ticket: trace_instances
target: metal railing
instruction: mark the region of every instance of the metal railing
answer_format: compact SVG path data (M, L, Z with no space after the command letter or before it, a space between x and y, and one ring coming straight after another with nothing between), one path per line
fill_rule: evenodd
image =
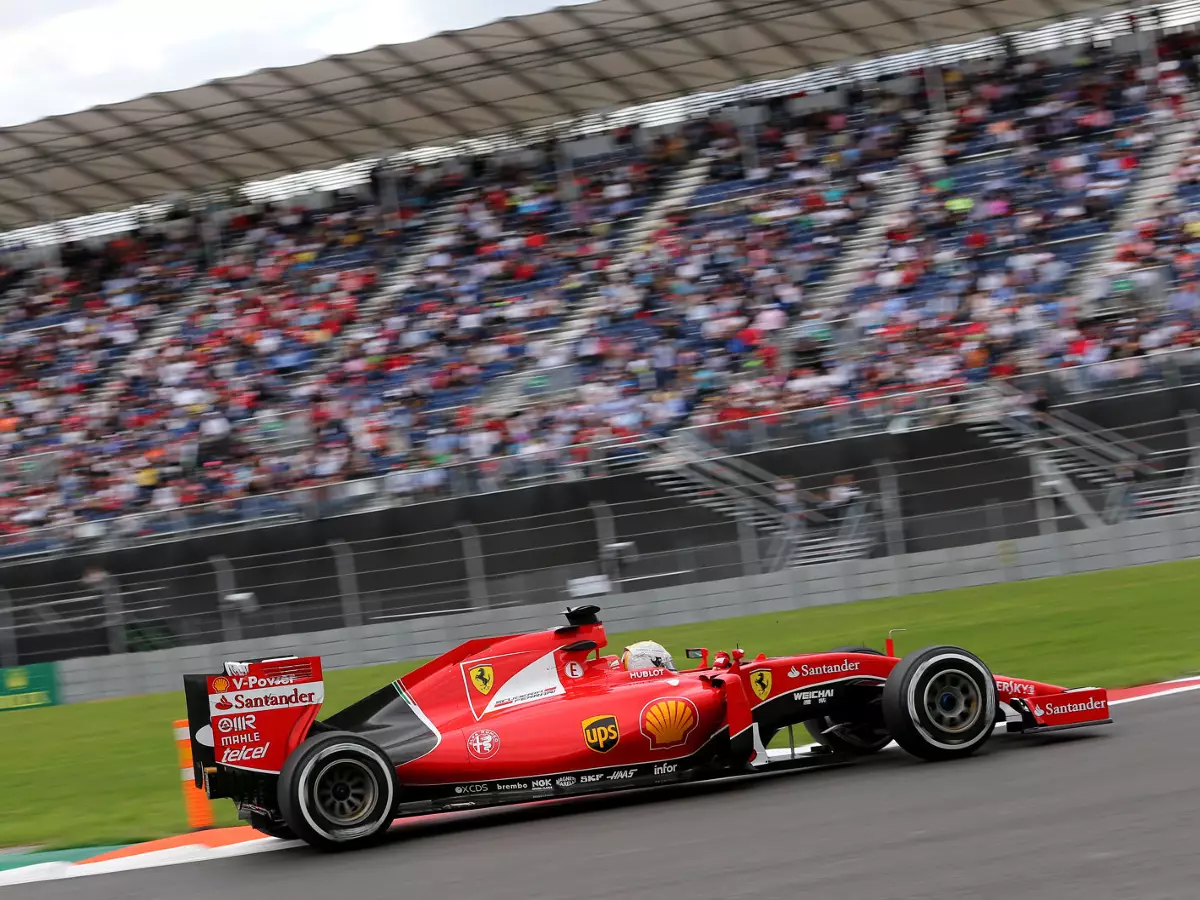
M0 561L11 561L18 556L73 552L83 547L121 546L171 538L192 537L286 522L312 520L434 500L469 496L562 481L570 482L628 472L659 452L664 442L659 435L546 449L525 455L494 457L438 466L400 468L383 475L169 509L153 509L63 526L34 528L0 536ZM690 426L676 430L679 437L695 437L727 453L743 453L881 432L898 425L907 428L928 427L952 421L961 388L952 387L892 395L874 399L757 416L730 423Z
M1006 383L1028 394L1044 389L1057 404L1107 398L1165 386L1172 387L1200 384L1200 348L1189 347L1148 353L1145 355L1074 366L1049 369L1005 379Z
M440 466L410 466L382 475L170 509L148 509L130 514L55 527L31 528L0 536L0 562L10 562L19 557L70 552L89 547L118 546L362 512L425 501L468 496L562 481L578 481L636 470L664 447L664 434L546 449L531 454L471 460ZM1026 398L1044 390L1058 406L1164 388L1200 385L1200 348L1184 348L1128 359L1055 369L1005 379L999 383L1015 389L1000 399L974 396L965 384L767 413L731 421L678 427L665 440L697 438L726 456L768 451L845 438L921 429L1000 414L1000 409L1026 411ZM43 477L56 469L54 453L4 460L0 472L16 480ZM268 426L266 417L258 417L239 427L262 443L283 441L295 429L294 440L302 442L303 421L284 418L285 427Z
M271 412L260 414L230 423L230 435L253 449L271 449L277 451L302 448L312 442L309 410L297 410L278 413ZM0 459L0 479L30 485L47 483L62 474L64 461L68 456L87 453L104 446L105 440L93 440L51 449ZM193 458L201 440L198 436L188 442L192 447L182 451L184 458Z
M8 578L0 569L0 666L73 656L156 649L411 619L459 610L567 600L573 579L606 577L615 592L677 586L833 562L853 566L854 558L944 549L1080 530L1083 526L1067 506L1046 492L1035 467L1022 458L999 462L990 451L970 450L805 477L801 489L819 503L847 473L855 478L857 497L815 519L807 502L797 507L791 536L747 525L738 516L707 509L684 495L599 504L540 515L402 531L390 536L356 537L339 523L291 549L236 556L240 543L209 544L174 565L145 569L145 553L82 555L42 565L39 578ZM1192 459L1166 471L1164 480L1145 487L1131 482L1121 500L1119 518L1190 513L1200 509L1195 447L1184 447Z

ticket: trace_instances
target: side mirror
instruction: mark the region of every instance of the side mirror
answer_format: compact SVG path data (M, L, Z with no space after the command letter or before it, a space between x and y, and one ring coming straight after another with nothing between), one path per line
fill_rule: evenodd
M709 668L709 652L708 648L689 648L685 650L685 655L687 659L697 659L701 660L701 668Z

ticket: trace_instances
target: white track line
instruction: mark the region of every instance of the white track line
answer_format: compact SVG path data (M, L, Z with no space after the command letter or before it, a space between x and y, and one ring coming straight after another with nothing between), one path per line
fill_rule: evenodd
M1200 683L1198 683L1169 689L1149 694L1139 696L1123 698L1109 701L1109 706L1160 698L1193 691L1200 690ZM1193 677L1192 679L1181 679L1174 683L1178 683L1178 681L1195 681Z
M300 840L287 841L266 837L238 844L212 848L199 844L153 851L140 855L89 863L72 864L63 862L42 863L0 872L0 886L4 886L122 872L269 852L304 846Z
M266 837L241 843L211 849L200 844L154 851L139 855L93 863L72 864L59 862L41 863L0 872L0 887L5 886L121 872L262 853L302 846L301 841L287 841ZM1200 675L1160 682L1164 685L1181 685L1138 696L1109 701L1111 706L1160 698L1200 690L1200 682ZM766 751L770 760L785 760L791 757L791 749L779 748ZM794 748L797 755L819 745L808 743ZM893 741L884 749L891 749L897 746ZM998 723L996 729L1004 728L1007 723Z
M52 862L35 864L5 871L0 871L0 886L18 885L36 882L58 880L68 877L67 871L72 865L64 862Z

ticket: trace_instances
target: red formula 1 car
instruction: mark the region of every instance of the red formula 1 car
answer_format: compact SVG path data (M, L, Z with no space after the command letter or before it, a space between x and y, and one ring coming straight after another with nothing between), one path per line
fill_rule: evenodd
M595 606L567 610L567 625L542 632L469 641L323 721L316 720L324 695L320 659L313 657L227 663L221 675L184 677L196 781L211 798L232 798L245 819L264 833L299 838L325 848L359 845L379 835L397 817L612 791L672 782L840 763L881 750L893 740L911 754L930 760L957 758L977 751L1002 722L1008 731L1027 734L1110 722L1106 691L1096 688L1073 689L993 675L979 657L953 646L920 649L901 659L862 647L783 657L746 659L742 651L688 650L700 668L677 672L671 662L634 669L622 658L599 655L607 640ZM773 737L802 723L818 742L801 750L766 750Z

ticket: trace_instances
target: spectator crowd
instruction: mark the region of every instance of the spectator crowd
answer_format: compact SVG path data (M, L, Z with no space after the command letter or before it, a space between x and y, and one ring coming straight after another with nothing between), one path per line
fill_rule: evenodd
M475 487L498 487L519 478L577 472L599 456L686 425L709 425L712 437L746 447L746 420L802 415L936 387L950 392L984 379L1197 345L1196 302L1200 286L1200 150L1191 149L1177 168L1175 193L1118 239L1117 267L1168 266L1178 290L1167 309L1135 317L1091 318L1067 290L1072 274L1110 230L1161 130L1183 116L1195 76L1188 48L1164 41L1157 68L1097 50L1065 68L1023 59L943 74L950 120L939 157L923 168L906 155L919 132L934 127L921 83L895 94L883 86L771 99L731 115L725 110L655 137L631 127L610 133L568 164L559 146L371 178L373 194L312 208L278 204L231 211L214 236L187 215L90 247L67 246L55 266L0 271L0 455L0 531L17 547L35 530L256 498L266 513L278 492L385 474L401 492L437 492L453 480L442 467L469 466ZM903 181L912 198L890 212L881 237L846 266L846 243ZM506 390L537 373L568 373L568 388L529 398ZM684 172L707 174L682 205L659 204ZM839 267L855 277L833 301L811 302Z

